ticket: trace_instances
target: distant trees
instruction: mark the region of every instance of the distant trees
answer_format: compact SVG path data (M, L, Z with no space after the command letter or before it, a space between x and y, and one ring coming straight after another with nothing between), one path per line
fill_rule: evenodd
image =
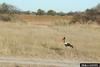
M57 15L61 16L65 16L67 14L63 12L58 12Z
M89 9L88 8L85 12L75 13L71 14L73 13L69 14L73 16L73 17L70 23L83 23L81 24L87 23L91 23L88 21L94 22L98 22L96 23L100 24L100 5L99 3L96 7Z
M3 3L1 4L0 5L0 13L5 14L3 13L12 14L26 14L39 15L39 16L43 15L47 15L56 16L54 15L64 16L66 14L63 12L57 12L53 10L48 10L47 12L43 11L45 10L39 9L35 12L27 11L22 11L13 5L7 4L8 3Z
M32 15L36 15L36 11L35 13L33 10Z
M45 15L45 11L41 9L38 9L36 13L36 15Z
M15 13L19 13L19 11L15 6L4 3L2 4L0 4L0 21L12 21L14 19L15 21L13 14ZM12 14L12 15L11 16L11 14Z
M100 4L98 4L94 9L98 12L100 12Z
M9 9L9 7L6 3L2 3L4 4L1 4L1 7L0 12L5 13L7 13Z
M91 9L87 9L85 13L86 13L89 18L93 21L96 21L99 25L100 23L100 4L97 5L97 6Z
M29 11L23 11L20 13L25 14L31 14L31 12Z
M94 22L94 21L100 24L100 5L99 3L96 7L89 9L85 10L87 11L81 12L73 12L71 11L67 13L61 12L57 12L53 10L48 10L46 13L44 10L40 9L39 8L36 12L32 11L34 12L28 11L22 11L16 7L12 5L4 3L0 4L0 13L3 14L26 14L37 15L41 16L45 15L58 16L67 16L65 15L73 17L71 20L71 23L78 23L76 22L81 23L88 23L88 21L90 21ZM1 16L0 19L7 20L9 20L9 15L8 18L5 16Z
M37 15L41 15L39 16L44 15L48 15L55 16L56 15L61 16L65 16L67 14L63 12L57 12L53 10L48 10L46 13L44 10L40 9L38 9L37 12L32 12L32 14Z
M56 15L56 11L52 10L48 10L47 15L52 15L52 16Z
M44 10L40 9L39 8L36 12L32 11L34 12L30 11L22 11L13 5L8 4L6 3L2 3L1 5L0 3L0 20L9 21L13 19L11 18L15 16L9 14L28 14L29 16L29 14L33 15L37 15L41 16L45 15L56 16L71 16L71 19L70 23L79 23L83 24L86 23L90 23L91 21L94 22L98 22L96 23L100 24L100 5L99 3L96 7L89 9L85 10L87 11L81 12L73 12L71 11L67 13L61 12L57 12L51 9L52 10L48 10L46 13ZM3 15L1 15L1 14L5 14Z
M17 13L21 11L17 8L15 6L4 3L2 4L0 4L0 13Z

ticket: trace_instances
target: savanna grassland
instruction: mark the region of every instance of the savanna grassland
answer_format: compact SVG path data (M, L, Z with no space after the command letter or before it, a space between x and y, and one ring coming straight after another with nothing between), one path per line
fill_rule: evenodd
M100 26L96 24L89 24L91 25L85 24L75 24L69 25L68 23L70 16L69 18L65 16L61 18L61 17L52 16L46 17L48 16L35 16L28 19L29 16L23 16L23 18L20 14L21 19L25 19L24 22L17 22L17 23L13 21L13 23L11 22L6 22L0 21L0 56L7 57L18 57L36 58L53 59L58 59L58 58L63 60L63 59L68 60L72 60L89 61L100 61ZM68 47L69 48L65 48L63 43L62 39L64 36L67 37L67 41L71 43L74 47L73 49ZM44 17L46 19L43 19ZM41 17L42 19L40 19Z
M60 66L48 65L44 65L38 64L40 65L34 64L22 64L10 63L0 63L0 67L58 67Z

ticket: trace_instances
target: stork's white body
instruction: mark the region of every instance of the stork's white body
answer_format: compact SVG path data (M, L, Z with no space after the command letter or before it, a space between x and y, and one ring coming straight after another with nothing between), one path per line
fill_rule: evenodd
M67 42L66 43L66 38L65 37L63 38L65 47L69 46L69 47L73 48L73 45Z
M68 42L63 43L66 44L68 44Z

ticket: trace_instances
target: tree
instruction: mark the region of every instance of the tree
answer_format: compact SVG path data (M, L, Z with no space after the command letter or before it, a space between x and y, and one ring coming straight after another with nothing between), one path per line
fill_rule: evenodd
M41 9L38 9L36 15L45 15L45 11Z
M1 4L1 12L3 13L7 13L8 11L8 7L6 3L2 3L4 4Z
M47 13L47 15L52 15L52 16L56 15L56 11L52 10L49 10Z
M95 8L96 10L100 10L100 4L98 4Z
M60 16L65 16L67 14L63 12L59 12L59 13L56 14Z
M19 9L12 5L11 5L4 3L0 5L0 13L19 13L21 11Z
M24 14L31 14L31 12L29 11L23 11Z
M35 13L33 10L32 15L36 15L36 11Z
M8 5L8 11L11 13L20 13L21 12L20 9L19 9L16 7L12 5Z

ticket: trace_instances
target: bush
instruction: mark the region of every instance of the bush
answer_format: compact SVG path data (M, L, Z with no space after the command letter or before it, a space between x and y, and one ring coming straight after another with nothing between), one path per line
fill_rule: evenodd
M9 4L3 3L4 4L0 4L0 13L2 14L6 14L10 13L8 14L13 13L11 14L15 13L19 13L21 11L16 7L14 6Z
M97 24L100 24L100 16L96 17L96 20Z
M11 17L6 15L1 15L0 18L0 20L5 21L11 21Z
M40 15L38 16L42 15L45 15L45 11L41 9L38 9L36 15Z
M52 10L49 10L47 13L47 15L52 15L52 16L56 15L56 11Z
M82 24L86 24L90 21L95 21L95 18L96 17L85 14L76 14L78 15L74 15L70 22L70 24L78 23Z

